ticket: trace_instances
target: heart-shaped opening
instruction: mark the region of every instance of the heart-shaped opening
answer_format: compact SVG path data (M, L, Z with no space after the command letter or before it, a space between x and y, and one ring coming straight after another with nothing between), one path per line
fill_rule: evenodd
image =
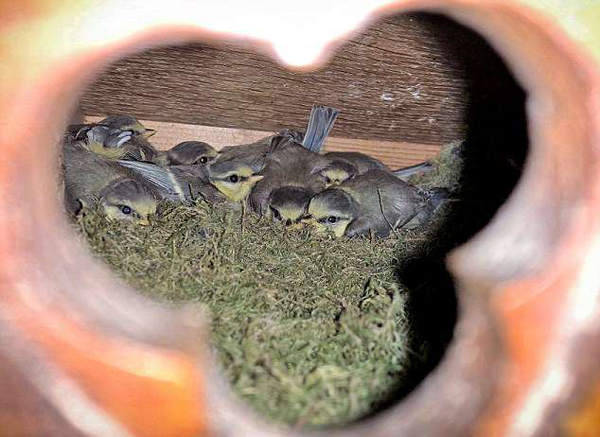
M39 425L93 434L194 435L209 428L240 435L274 435L229 396L206 358L197 314L189 310L177 311L132 292L107 269L95 262L69 229L56 197L47 193L57 171L51 145L58 143L76 88L116 55L142 51L144 44L163 44L161 48L115 62L82 100L87 116L128 112L146 122L160 121L158 137L174 121L178 132L215 132L224 127L248 136L248 130L302 127L310 105L323 102L340 108L343 114L332 135L344 147L366 151L397 165L455 139L466 139L460 194L469 201L456 202L434 250L401 259L394 273L406 286L406 307L416 339L427 345L427 355L411 349L408 355L419 358L392 389L369 393L372 410L361 408L327 422L309 408L287 421L299 426L336 424L377 413L375 417L342 430L338 435L450 435L463 435L477 424L493 390L500 395L495 410L507 413L485 423L491 430L502 430L529 394L555 331L529 328L536 319L536 298L549 290L564 298L564 276L575 271L570 259L586 250L588 189L593 141L597 132L591 113L590 86L596 83L586 64L562 38L514 6L486 6L464 1L443 11L483 33L505 57L528 94L527 106L532 147L519 188L508 198L520 174L526 155L525 95L493 50L478 35L443 17L422 14L389 18L366 30L335 55L332 64L306 76L284 70L243 48L197 46L164 47L165 43L211 36L196 29L199 24L220 33L230 30L216 5L210 27L200 9L178 3L169 12L150 7L139 26L130 20L107 20L110 37L101 37L96 20L82 20L72 48L59 43L66 33L60 24L66 13L39 26L23 26L23 56L11 58L20 74L7 74L15 99L6 106L2 198L3 303L0 313L3 340L0 382L16 370L29 401L5 398L11 426L16 430L29 426L27 407L41 405L47 420ZM251 25L239 31L269 40L284 60L300 62L356 25L366 12L350 8L339 21L344 29L315 26L324 41L307 37L297 57L282 43L301 40L261 32ZM346 405L357 405L351 371L328 365L311 380L336 395L338 376L346 377L341 396ZM198 84L188 78L195 67L213 72L215 77L198 76L213 106L200 108L187 101L188 92L198 98ZM399 304L394 293L365 294L357 310L372 306L391 311ZM492 218L483 231L449 258L462 288L457 295L443 262L447 251L466 241ZM518 429L532 431L551 409L538 401ZM334 320L358 346L366 340L352 332L353 311L339 312ZM543 314L557 319L563 298L545 304ZM43 51L42 35L55 35L56 51ZM33 132L50 133L30 148L23 148ZM381 316L366 324L373 332L382 332ZM207 66L185 62L212 53ZM523 276L541 272L545 280L520 281ZM178 246L173 243L164 256L176 258ZM297 101L289 100L285 86L295 88ZM281 98L291 110L273 111ZM290 390L304 395L304 387L293 383ZM274 379L289 381L284 373L273 372ZM573 350L566 348L560 357L571 358ZM158 23L178 26L170 29L154 27ZM527 343L541 346L525 353ZM564 400L576 385L560 393ZM389 12L398 12L399 5L389 4ZM248 356L257 355L250 344ZM497 384L503 376L510 384Z
M360 151L395 169L429 161L432 171L414 175L407 180L424 191L440 186L452 192L443 212L414 231L399 229L384 241L372 238L332 241L256 221L251 210L245 219L216 204L160 208L152 227L144 228L103 220L102 213L84 212L79 224L98 258L105 259L123 279L150 296L168 301L203 303L212 317L212 331L218 358L236 393L271 419L290 425L316 427L339 425L363 418L399 401L436 367L452 340L458 313L454 284L445 264L448 253L484 227L507 198L520 177L528 147L524 93L494 50L477 34L441 15L415 14L386 18L355 36L320 70L303 73L286 70L263 56L234 45L209 46L198 44L153 49L115 62L83 93L80 103L86 123L101 123L105 116L128 114L156 132L148 141L159 150L167 150L184 141L203 141L217 148L252 143L284 129L304 129L312 104L325 104L341 111L323 151ZM66 182L76 187L87 184L90 173L69 175ZM123 158L153 163L168 169L170 165L150 155ZM285 171L294 172L293 162Z

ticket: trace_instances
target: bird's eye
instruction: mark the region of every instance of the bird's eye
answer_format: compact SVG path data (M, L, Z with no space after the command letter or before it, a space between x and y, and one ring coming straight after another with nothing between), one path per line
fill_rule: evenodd
M208 162L208 158L203 156L203 158L202 156L199 160L200 163L204 164Z
M334 216L329 216L327 219L328 222L333 224L334 222L335 224L338 220L338 218Z
M271 208L272 213L274 218L278 220L282 219L281 218L281 215L277 209L273 208Z
M326 183L329 183L327 184L331 183L331 179L328 177L326 177Z
M234 174L230 176L229 175L229 179L232 183L236 183L240 180L239 179L238 175Z
M126 215L128 215L132 213L132 209L129 206L123 205L120 208L122 213Z

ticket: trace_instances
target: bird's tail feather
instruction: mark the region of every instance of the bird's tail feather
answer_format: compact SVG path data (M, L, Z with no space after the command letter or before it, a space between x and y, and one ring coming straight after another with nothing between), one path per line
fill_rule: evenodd
M327 138L340 111L331 107L319 105L314 105L311 111L307 128L302 145L309 150L314 152L318 152L321 150L326 138Z

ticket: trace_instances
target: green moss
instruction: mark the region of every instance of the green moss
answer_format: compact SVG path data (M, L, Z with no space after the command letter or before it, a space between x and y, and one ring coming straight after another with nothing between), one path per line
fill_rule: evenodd
M108 221L93 211L78 220L77 228L89 241L92 252L111 266L117 274L150 297L174 302L187 301L204 303L212 317L212 337L225 374L238 394L270 419L288 424L312 427L345 423L365 415L384 404L391 395L414 382L406 380L414 365L420 363L426 353L423 344L415 345L411 319L407 311L408 290L398 281L397 266L430 241L435 230L403 232L388 239L335 239L314 236L308 231L288 231L278 224L246 214L222 210L200 203L193 207L163 205L153 227L143 228ZM451 181L450 172L444 172L444 183ZM429 174L427 183L434 183L437 176Z

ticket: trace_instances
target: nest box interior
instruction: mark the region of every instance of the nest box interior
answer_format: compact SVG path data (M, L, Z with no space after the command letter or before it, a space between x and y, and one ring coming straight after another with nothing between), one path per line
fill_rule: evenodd
M208 45L193 43L183 46L154 48L115 62L82 93L80 105L85 121L96 121L108 115L127 114L135 116L146 126L158 130L151 142L159 149L167 149L182 141L201 140L218 147L249 143L286 128L304 130L312 105L317 104L331 106L341 111L325 147L326 151L359 151L377 158L394 169L434 159L447 144L462 144L461 198L448 218L447 229L455 229L455 233L446 232L433 258L416 258L405 264L401 278L411 291L411 323L423 336L436 339L428 355L393 401L415 387L442 358L445 349L450 342L457 317L456 291L444 265L445 256L450 250L466 241L487 223L510 194L520 176L528 148L524 92L493 48L474 32L443 16L421 13L387 17L356 34L335 53L325 66L316 71L302 72L288 70L262 55L243 47L226 44ZM437 277L435 293L423 293L417 279L424 276Z

